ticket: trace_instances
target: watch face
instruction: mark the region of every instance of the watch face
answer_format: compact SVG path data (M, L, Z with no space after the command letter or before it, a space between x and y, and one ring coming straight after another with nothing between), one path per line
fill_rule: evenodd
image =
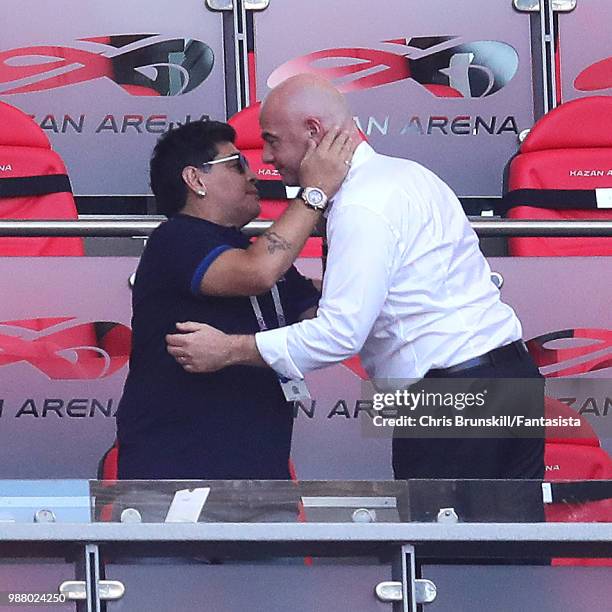
M320 190L316 189L311 189L313 190L310 190L307 197L309 202L314 205L318 205L322 202L324 198L323 194Z

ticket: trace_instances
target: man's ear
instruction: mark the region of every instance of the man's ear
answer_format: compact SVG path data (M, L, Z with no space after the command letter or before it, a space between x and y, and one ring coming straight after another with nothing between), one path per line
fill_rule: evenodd
M318 145L323 137L325 132L322 125L320 120L316 118L312 117L306 119L306 128L310 138L313 138Z
M195 167L191 166L185 166L182 171L182 178L185 183L189 189L196 193L199 193L206 190L206 186L202 179L201 174L197 171Z

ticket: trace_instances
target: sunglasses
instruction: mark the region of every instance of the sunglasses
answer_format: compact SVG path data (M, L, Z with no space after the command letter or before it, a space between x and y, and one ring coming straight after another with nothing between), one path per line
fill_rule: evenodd
M238 164L238 169L241 174L245 174L249 168L249 164L247 158L241 153L238 153L228 156L212 160L208 162L201 164L201 167L206 171L207 167L217 164L229 162L237 160L239 165Z

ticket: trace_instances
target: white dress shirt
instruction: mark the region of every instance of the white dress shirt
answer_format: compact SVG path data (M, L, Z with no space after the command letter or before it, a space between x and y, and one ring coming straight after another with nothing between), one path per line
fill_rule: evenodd
M328 212L327 231L329 249L321 299L316 317L290 326L256 334L256 344L263 359L279 374L288 378L303 378L305 373L340 361L359 353L364 367L372 379L420 379L429 369L449 367L521 338L521 324L510 307L500 301L499 292L490 279L490 268L479 248L478 240L456 196L441 179L415 162L381 155L364 142L355 151L350 171Z

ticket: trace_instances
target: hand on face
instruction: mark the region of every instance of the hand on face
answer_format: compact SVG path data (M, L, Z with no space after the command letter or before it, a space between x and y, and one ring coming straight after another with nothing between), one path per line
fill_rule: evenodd
M228 365L228 339L227 335L213 327L202 323L186 322L176 324L178 333L166 335L167 350L187 372L192 373L214 372Z
M320 187L329 198L333 197L338 191L350 168L350 163L354 152L359 143L348 131L342 131L337 126L328 131L318 145L313 139L309 141L308 148L300 166L299 173L300 185L304 187Z

